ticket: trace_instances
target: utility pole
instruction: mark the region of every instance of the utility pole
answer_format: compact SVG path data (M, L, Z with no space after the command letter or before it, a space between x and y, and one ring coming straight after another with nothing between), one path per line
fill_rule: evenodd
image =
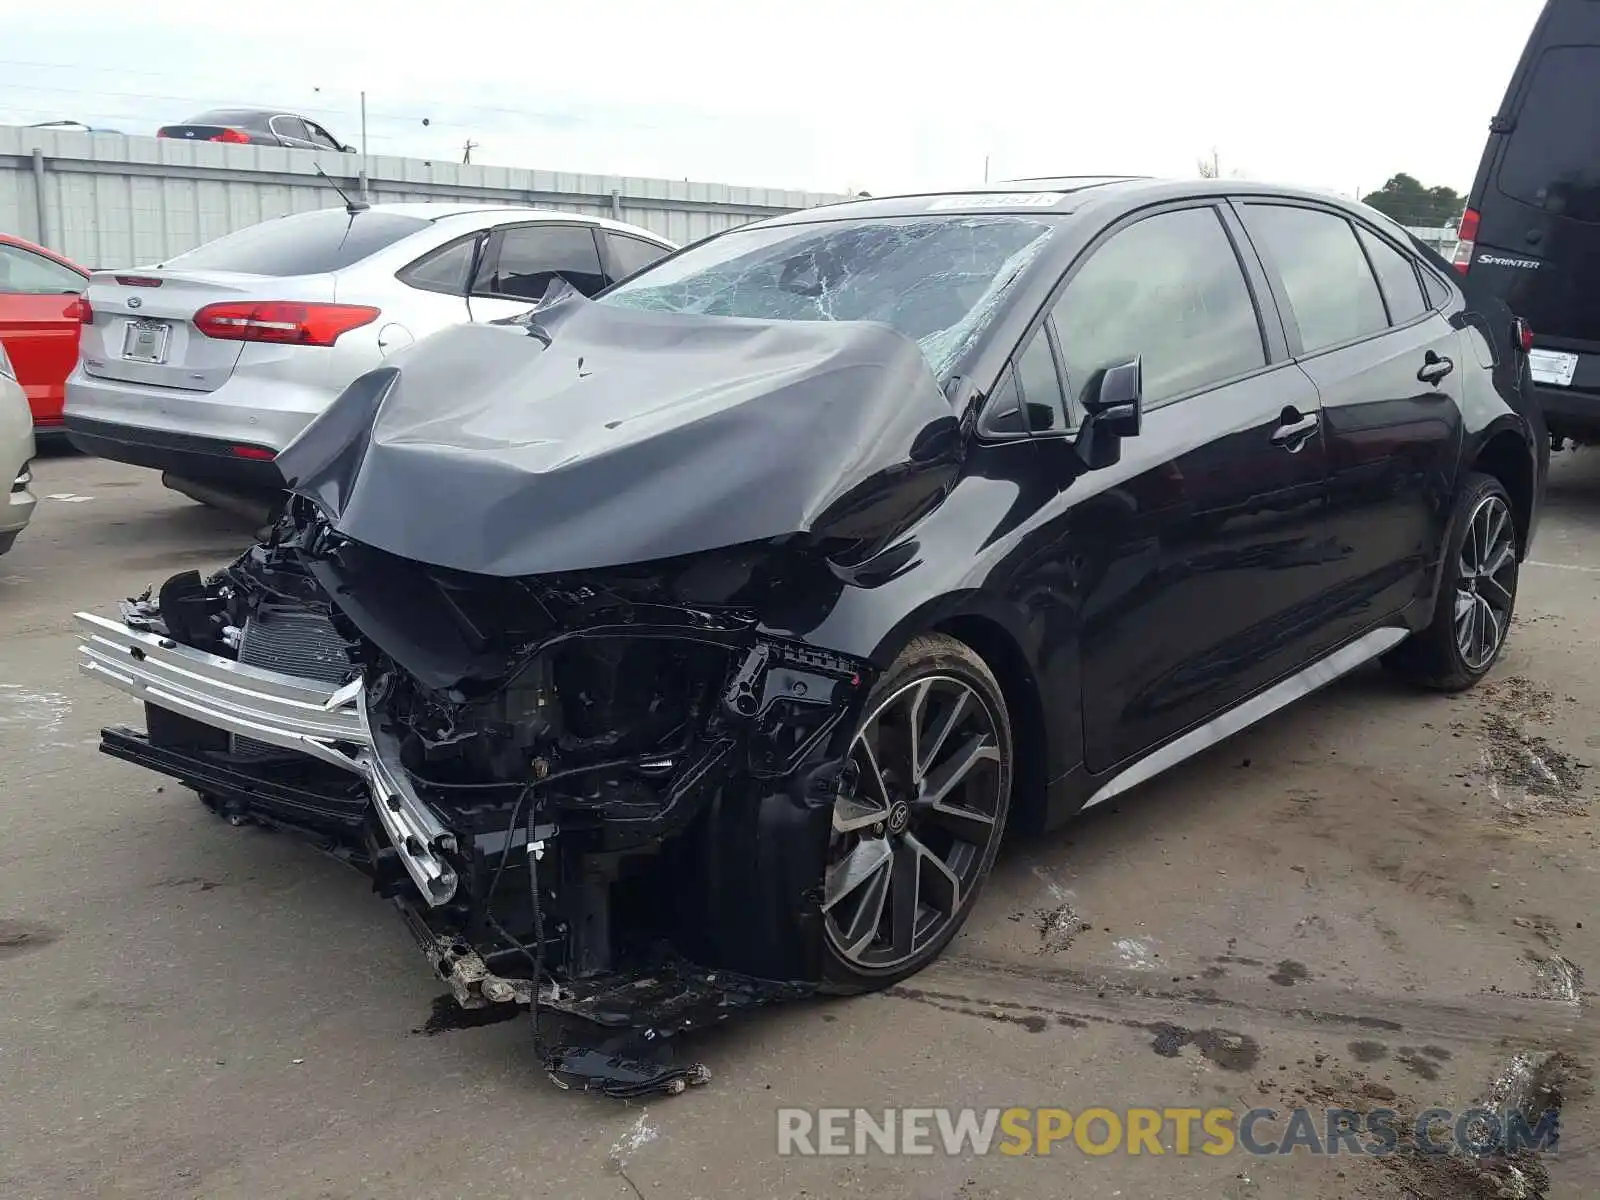
M360 93L360 123L362 164L360 178L362 201L369 201L368 190L369 168L367 133L366 100L366 94L363 89Z
M986 153L984 160L984 171L983 180L987 185L990 175L990 156Z
M469 137L464 144L463 157L462 161L463 165L470 165L471 159L471 153L474 148L478 148L480 144L473 140Z
M1220 179L1220 161L1217 149L1213 147L1212 165L1213 169L1211 178Z

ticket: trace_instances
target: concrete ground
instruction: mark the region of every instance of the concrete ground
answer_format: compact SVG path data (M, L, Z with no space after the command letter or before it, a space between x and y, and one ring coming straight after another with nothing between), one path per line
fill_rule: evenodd
M1490 683L1461 698L1420 695L1363 671L1038 844L1010 846L967 929L943 961L892 993L777 1010L696 1040L691 1051L715 1072L709 1087L635 1106L558 1092L534 1065L525 1022L423 1033L440 988L388 906L371 897L360 877L288 838L215 820L184 789L95 753L99 726L138 719L131 701L75 673L71 612L102 609L181 568L217 566L244 545L246 527L162 489L151 473L69 455L37 463L38 515L0 572L0 1194L10 1197L769 1197L1152 1197L1293 1198L1593 1195L1596 1120L1585 1076L1596 1055L1591 997L1580 968L1600 962L1600 895L1591 760L1600 750L1600 452L1557 455L1547 517L1522 581L1516 629ZM778 1106L1150 1106L1467 1108L1519 1051L1566 1054L1562 1152L1521 1176L1411 1158L1085 1154L1070 1144L1047 1156L778 1158Z

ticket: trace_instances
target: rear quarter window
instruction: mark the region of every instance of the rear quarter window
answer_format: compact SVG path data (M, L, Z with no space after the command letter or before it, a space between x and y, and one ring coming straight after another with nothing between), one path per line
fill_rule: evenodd
M1519 108L1498 170L1498 187L1505 195L1557 215L1584 222L1600 223L1600 46L1565 46L1546 49L1537 62Z
M426 219L372 211L349 214L340 208L287 216L230 233L163 263L165 267L184 270L219 270L273 276L325 273L347 267L430 225Z
M1358 226L1358 235L1376 274L1387 306L1391 323L1398 325L1403 324L1423 314L1428 308L1420 286L1417 269L1411 259L1365 228Z
M1452 293L1449 285L1442 280L1430 268L1424 267L1420 271L1427 297L1429 308L1435 310L1442 308L1449 300Z

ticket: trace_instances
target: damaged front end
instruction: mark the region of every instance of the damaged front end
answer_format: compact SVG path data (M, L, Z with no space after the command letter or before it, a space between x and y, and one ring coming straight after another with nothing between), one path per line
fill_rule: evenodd
M801 540L748 544L650 564L517 578L470 574L405 559L341 535L311 502L297 498L269 540L207 579L189 571L123 608L120 621L80 612L82 669L144 701L147 729L104 729L103 751L184 781L219 814L301 832L369 875L378 894L392 899L461 1006L526 1005L576 1018L616 1037L596 1047L545 1052L557 1081L624 1095L698 1081L696 1071L636 1060L626 1043L653 1043L764 1003L812 993L821 979L820 887L835 796L848 782L848 745L873 670L867 662L773 635L762 613L829 573Z

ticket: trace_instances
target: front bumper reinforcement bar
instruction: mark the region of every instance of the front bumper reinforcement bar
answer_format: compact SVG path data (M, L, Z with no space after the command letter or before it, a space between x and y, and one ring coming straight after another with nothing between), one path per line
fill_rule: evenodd
M373 719L362 678L336 686L239 663L91 613L78 612L80 669L143 701L226 731L297 752L354 773L365 779L379 821L425 900L434 907L454 897L459 879L443 855L455 851L453 836L416 792L399 762L398 742Z

